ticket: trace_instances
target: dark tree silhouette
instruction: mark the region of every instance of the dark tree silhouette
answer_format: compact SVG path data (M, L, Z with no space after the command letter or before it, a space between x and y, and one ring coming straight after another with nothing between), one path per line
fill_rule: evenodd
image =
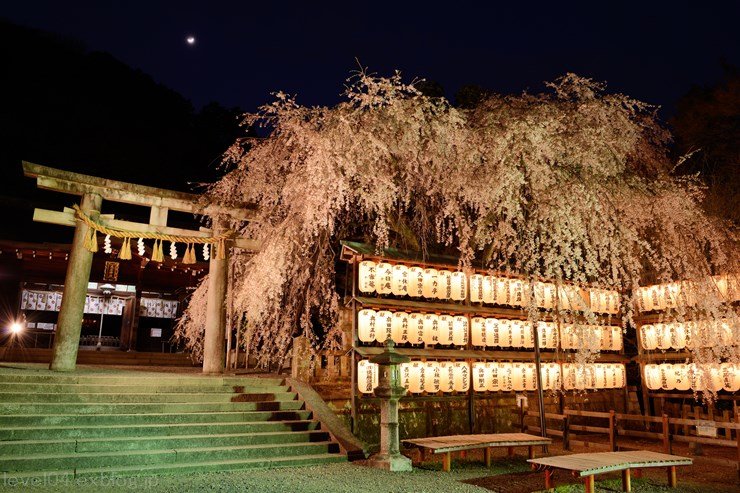
M3 170L3 182L0 189L0 202L6 209L6 215L17 220L4 228L2 236L7 239L23 239L27 241L51 240L53 227L35 228L31 220L33 207L58 209L73 204L74 197L40 192L33 181L22 174L21 161L25 160L61 169L135 183L190 192L199 191L198 184L216 181L221 174L220 166L222 153L245 131L238 126L241 110L212 103L196 112L190 102L177 93L153 80L149 75L129 67L107 53L90 52L78 41L0 21L0 58L5 76L0 79L0 134L4 137L0 150L0 164ZM67 241L71 238L67 227L54 240Z
M736 224L740 224L740 144L740 68L724 64L724 77L715 84L707 87L693 87L677 104L677 112L671 122L676 140L676 151L681 154L695 151L690 158L683 163L679 171L686 173L694 173L698 172L708 186L708 193L704 203L705 208L711 213L733 220Z

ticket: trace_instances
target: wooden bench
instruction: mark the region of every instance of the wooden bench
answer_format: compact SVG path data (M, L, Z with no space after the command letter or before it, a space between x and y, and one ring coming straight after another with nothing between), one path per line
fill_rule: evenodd
M630 470L652 467L667 467L669 487L676 488L676 465L692 465L692 459L673 455L643 450L629 451L592 453L584 453L549 457L536 459L532 458L527 461L545 470L545 489L554 488L552 473L553 469L560 469L571 471L573 475L584 478L586 493L594 493L594 475L614 471L622 471L622 481L623 491L631 492Z
M513 456L513 447L526 445L529 449L529 459L535 458L533 447L538 445L545 446L551 444L551 439L523 433L501 433L499 434L485 434L455 435L414 439L408 439L401 441L406 447L419 447L420 455L420 463L423 463L425 450L429 450L435 454L443 453L443 467L446 472L450 472L451 452L478 449L484 449L484 461L488 467L491 462L491 448L498 447L508 447L508 454Z

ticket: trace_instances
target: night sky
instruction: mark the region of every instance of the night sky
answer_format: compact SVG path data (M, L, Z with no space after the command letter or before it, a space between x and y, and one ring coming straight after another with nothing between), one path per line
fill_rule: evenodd
M211 101L252 112L271 99L270 92L282 91L297 95L300 104L332 106L340 101L345 81L360 64L378 75L389 75L399 69L407 82L419 77L442 84L449 100L462 85L473 84L501 93L539 92L543 84L569 71L607 83L609 92L621 92L641 100L663 106L663 117L669 116L674 102L694 85L712 84L722 75L721 62L740 65L740 1L671 2L667 1L572 2L445 2L442 8L431 2L347 2L159 1L26 1L2 2L0 16L19 24L77 38L91 50L106 51L191 100L196 109ZM197 38L192 46L185 42L188 35Z

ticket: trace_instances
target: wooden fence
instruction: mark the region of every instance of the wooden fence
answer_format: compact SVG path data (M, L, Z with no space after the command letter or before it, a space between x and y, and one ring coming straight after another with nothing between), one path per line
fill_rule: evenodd
M706 461L724 465L736 466L740 475L740 415L736 422L720 420L677 418L669 417L666 413L659 417L620 413L584 411L565 409L562 414L552 413L545 413L547 432L548 436L561 438L564 450L570 450L571 445L576 445L598 449L614 451L619 450L619 437L647 438L662 442L663 451L668 454L672 454L672 443L677 442L688 443L699 449L702 444L737 448L737 460L717 457L705 457ZM535 411L522 411L520 418L523 431L540 434L539 413ZM537 417L537 425L526 424L526 417ZM584 433L599 436L600 440L588 440L589 436ZM642 430L635 429L627 423L638 423ZM594 423L602 425L594 427ZM608 438L607 444L603 438ZM703 418L708 416L697 416Z

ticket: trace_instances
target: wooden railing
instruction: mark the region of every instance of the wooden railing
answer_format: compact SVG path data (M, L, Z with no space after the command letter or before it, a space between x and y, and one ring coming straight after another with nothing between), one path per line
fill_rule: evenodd
M564 450L570 450L572 445L576 445L614 451L619 450L618 437L650 438L662 443L663 451L668 454L672 454L672 442L679 442L737 448L737 460L715 457L705 457L704 460L724 465L731 465L737 467L740 474L740 417L736 418L737 422L696 419L672 418L665 414L660 417L656 417L622 413L581 411L566 409L563 414L545 413L547 424L547 436L561 437ZM539 413L535 411L527 411L522 414L522 431L541 434L541 426L526 424L524 417L536 417L539 424ZM701 436L696 432L696 427L708 427L709 429L724 430L724 438ZM646 431L625 428L623 424L629 422L640 422ZM587 436L577 434L577 432L585 432L600 435L609 440L588 440ZM588 424L575 422L577 417L588 418ZM603 423L603 426L593 426L594 421ZM652 429L659 429L660 431L647 431Z

